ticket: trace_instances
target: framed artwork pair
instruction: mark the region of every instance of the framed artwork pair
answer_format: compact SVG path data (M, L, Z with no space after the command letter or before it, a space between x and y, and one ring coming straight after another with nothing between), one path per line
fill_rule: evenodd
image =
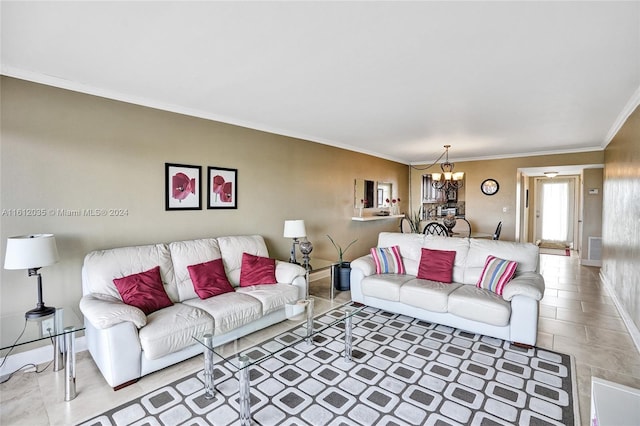
M200 166L169 163L165 163L165 210L202 210L202 167ZM237 209L237 169L214 167L207 167L207 209Z

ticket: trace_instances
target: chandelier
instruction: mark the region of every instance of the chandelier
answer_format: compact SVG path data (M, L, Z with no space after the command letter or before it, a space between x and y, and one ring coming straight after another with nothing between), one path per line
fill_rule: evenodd
M445 151L445 162L441 163L442 173L432 173L432 186L438 190L447 191L455 189L456 190L463 186L463 182L464 172L453 172L454 164L449 162L448 157L448 151L451 145L444 145Z

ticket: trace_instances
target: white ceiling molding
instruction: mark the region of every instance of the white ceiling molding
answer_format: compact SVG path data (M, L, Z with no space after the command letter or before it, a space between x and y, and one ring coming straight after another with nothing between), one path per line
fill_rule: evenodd
M633 113L640 104L640 85L633 94L616 120L614 124L608 133L606 139L603 144L604 149L612 140L631 114Z

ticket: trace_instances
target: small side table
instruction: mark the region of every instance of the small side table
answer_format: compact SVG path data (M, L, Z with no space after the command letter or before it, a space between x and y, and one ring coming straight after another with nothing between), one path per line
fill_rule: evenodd
M70 307L57 308L54 314L42 318L26 320L23 313L7 315L0 318L0 351L6 356L8 349L30 343L52 339L53 345L53 371L59 371L65 368L65 401L73 400L76 396L75 333L85 329L83 321ZM20 334L24 327L24 333Z
M310 283L309 280L311 272L317 272L322 271L328 269L330 270L331 284L330 283L331 291L331 300L335 299L334 298L334 291L333 287L334 275L334 270L333 266L337 264L337 262L323 259L314 258L310 260L309 264L301 264L306 270L307 293L306 298L309 299L309 287Z

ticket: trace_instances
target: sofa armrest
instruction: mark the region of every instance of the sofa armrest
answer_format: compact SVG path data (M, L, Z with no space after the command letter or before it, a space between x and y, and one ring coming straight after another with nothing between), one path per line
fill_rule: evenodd
M276 261L276 266L275 270L276 278L276 282L281 283L292 284L296 278L300 276L305 277L306 275L306 270L299 265L292 263L281 261Z
M356 259L351 261L350 266L352 270L357 269L361 271L364 277L376 274L376 266L372 256L369 254Z
M534 272L525 272L520 274L505 285L502 296L505 300L510 301L515 295L522 295L528 297L537 301L541 300L544 294L545 287L544 280L541 274Z
M132 322L138 329L147 324L147 318L143 311L133 306L124 303L115 297L103 294L92 293L88 295L83 296L80 301L80 309L86 319L97 329L105 329L117 324L124 322Z

